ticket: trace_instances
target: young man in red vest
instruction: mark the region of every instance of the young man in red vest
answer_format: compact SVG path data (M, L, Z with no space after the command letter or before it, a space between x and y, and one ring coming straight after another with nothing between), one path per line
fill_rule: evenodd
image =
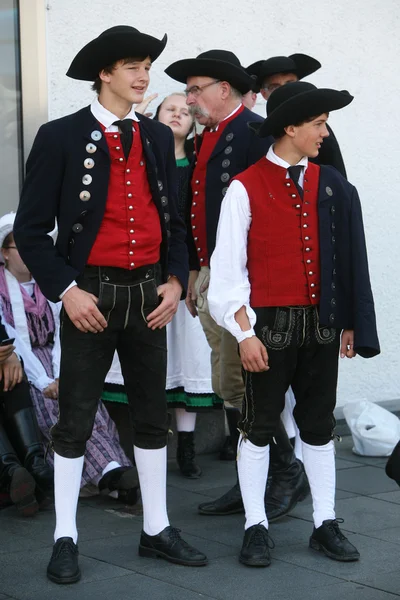
M224 200L218 228L217 243L211 262L211 279L208 297L211 315L236 337L246 375L246 394L238 453L239 480L246 514L245 534L239 560L247 566L268 566L270 562L267 518L264 502L265 487L269 463L269 448L284 405L285 392L291 384L297 400L294 414L302 440L304 466L310 485L313 502L314 529L310 539L310 547L323 552L332 559L343 561L357 560L360 554L341 532L335 514L334 409L335 405L339 354L351 358L358 354L367 358L379 353L373 300L370 283L360 203L356 189L331 167L314 165L308 158L317 156L328 134L326 123L330 111L344 107L352 101L350 93L318 88L307 82L289 83L273 92L268 103L268 117L259 130L259 136L273 135L276 141L265 157L234 179Z
M140 556L158 556L178 564L198 566L208 563L206 557L183 541L177 529L170 527L166 507L166 448L168 421L165 391L166 355L165 325L172 319L187 283L188 271L185 229L176 208L174 141L170 128L135 113L132 105L142 101L148 86L151 64L162 52L167 43L127 26L118 26L107 30L84 47L74 59L67 74L75 79L93 82L98 95L91 105L74 114L41 126L27 164L27 175L14 228L15 239L22 257L48 299L63 301L62 348L59 396L59 421L52 431L52 444L55 455L55 495L56 517L55 546L46 574L55 583L72 583L79 579L76 512L86 440L90 437L94 418L106 375L117 349L132 411L135 444L134 451L142 495L144 520L139 549ZM55 247L47 232L53 229L55 217L58 223L58 238Z

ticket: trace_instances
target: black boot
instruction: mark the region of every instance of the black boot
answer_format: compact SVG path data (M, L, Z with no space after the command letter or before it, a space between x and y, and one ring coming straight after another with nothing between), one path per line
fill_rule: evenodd
M35 496L35 481L32 476L21 464L12 446L2 425L0 425L0 489L7 491L12 502L22 516L33 516L39 509Z
M29 473L31 473L36 482L36 492L39 503L46 504L51 500L54 494L54 473L52 468L45 462L44 451L41 434L33 407L22 409L9 416L7 422L7 428L15 448L22 463Z
M325 520L320 527L314 529L309 541L309 545L312 549L323 552L328 557L338 561L347 562L359 560L360 555L357 549L349 541L339 528L339 523L344 521L341 519L334 519L332 520Z
M118 467L107 472L100 480L98 486L100 493L107 495L111 492L116 491L118 492L118 500L123 502L127 505L134 505L138 502L139 484L138 475L135 467Z
M178 432L177 455L176 457L179 468L183 476L188 478L195 479L199 478L202 473L201 469L195 462L194 432Z
M276 443L272 442L270 445L270 464L269 471L270 479L266 495L266 510L269 522L273 522L286 515L295 507L298 502L304 500L310 492L308 481L302 463L295 456L294 451L281 420L275 436Z
M199 505L198 510L200 514L220 516L232 514L243 513L244 509L238 478L235 484L226 494L214 501L206 502ZM238 425L241 418L241 414L239 410L232 408L228 408L226 411L227 419L235 453L238 445L239 435Z

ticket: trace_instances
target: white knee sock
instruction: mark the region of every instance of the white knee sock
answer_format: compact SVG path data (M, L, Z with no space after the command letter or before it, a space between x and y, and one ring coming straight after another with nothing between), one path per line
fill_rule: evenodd
M189 412L184 409L180 408L176 408L175 411L177 430L179 432L192 432L195 430L196 418L197 414L194 412Z
M335 485L336 481L335 464L335 454L334 443L332 440L325 445L321 446L315 446L302 442L304 467L309 481L313 503L313 518L316 529L321 526L323 521L329 519L335 519Z
M139 479L143 508L143 529L148 535L153 536L158 534L169 525L166 503L166 483L167 461L167 451L166 447L159 449L144 449L134 446L134 453Z
M238 447L238 455L237 462L240 487L246 516L245 529L257 524L261 524L268 528L268 522L265 507L265 503L264 499L269 465L269 446L261 447L255 445L248 440L243 439L240 435Z
M83 466L84 460L84 456L72 459L66 458L54 453L54 492L55 498L56 528L54 534L55 541L61 537L71 537L75 544L77 541L76 514Z

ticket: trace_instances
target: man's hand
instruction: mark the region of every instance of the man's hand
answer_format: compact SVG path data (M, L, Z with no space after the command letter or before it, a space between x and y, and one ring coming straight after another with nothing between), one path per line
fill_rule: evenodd
M21 383L23 376L23 371L21 363L15 353L12 353L10 357L5 360L0 366L0 381L3 380L3 388L4 392L11 391L17 384Z
M255 336L246 339L239 343L240 358L244 369L250 372L261 372L269 370L268 361L268 355L265 345Z
M15 348L15 346L11 344L10 344L6 346L0 346L0 365L4 363L12 354Z
M354 330L343 330L341 338L340 357L342 358L346 357L348 358L352 358L356 356L356 354L354 351Z
M57 399L58 397L58 380L53 381L48 387L44 389L43 394L45 397L53 399Z
M98 299L94 295L82 290L78 286L74 286L65 293L62 298L63 305L71 321L80 331L85 333L90 332L95 333L102 332L107 326L107 321L97 307Z
M158 295L162 297L162 303L151 313L147 316L148 323L148 327L154 330L158 328L160 329L166 326L172 319L178 308L178 307L182 292L182 286L176 277L172 276L168 281L168 282L158 287L157 290Z
M199 275L199 271L195 270L191 270L189 274L189 278L186 298L185 300L186 306L190 313L194 318L199 314L196 307L197 295L195 291L195 284Z

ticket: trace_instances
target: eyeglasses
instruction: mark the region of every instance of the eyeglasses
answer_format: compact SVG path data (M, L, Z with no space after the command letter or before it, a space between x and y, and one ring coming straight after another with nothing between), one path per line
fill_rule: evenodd
M262 89L269 92L273 92L274 91L280 87L281 87L281 84L269 84L265 86L264 85Z
M184 92L187 98L188 97L190 93L191 94L196 97L197 97L201 94L204 89L210 86L215 84L220 83L220 80L216 80L209 83L199 86L195 85L185 90L184 91Z

